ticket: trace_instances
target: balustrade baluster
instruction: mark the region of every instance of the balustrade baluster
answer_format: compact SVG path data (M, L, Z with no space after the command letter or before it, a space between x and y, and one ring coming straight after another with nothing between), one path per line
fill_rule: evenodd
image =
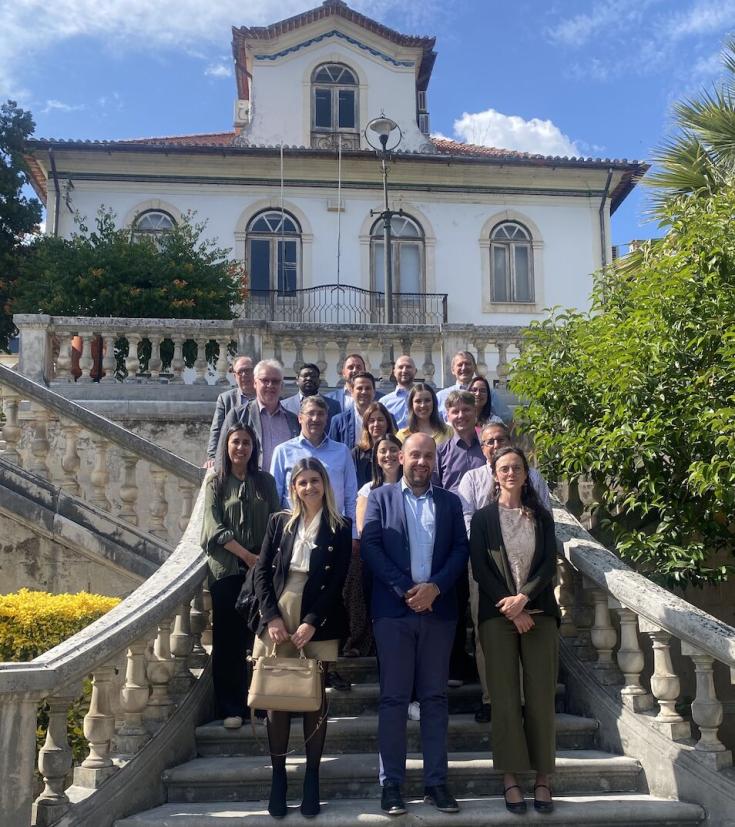
M179 529L182 535L188 524L193 505L194 493L194 487L186 481L180 480L178 485L181 503L181 511L179 519Z
M151 467L150 471L152 483L152 497L149 508L150 518L149 532L163 539L168 539L168 533L165 524L165 518L168 512L168 504L165 492L166 474L165 470L155 467Z
M76 379L78 383L89 383L93 381L91 377L91 371L94 365L94 361L92 357L92 344L95 334L91 331L79 331L79 336L82 340L82 349L78 365L81 372L80 376Z
M278 362L283 363L282 348L282 342L280 337L277 333L273 341L273 358L277 360Z
M18 420L19 396L8 388L3 388L3 412L5 420L2 430L3 438L5 442L5 448L2 454L3 458L8 461L22 467L22 458L18 450L22 432Z
M206 355L206 347L208 340L206 337L201 337L196 340L197 348L197 356L194 364L194 368L196 372L196 377L193 384L207 384L206 375L208 365Z
M144 725L143 716L150 694L150 690L146 673L146 663L145 658L147 643L144 638L130 644L127 653L125 681L120 693L120 701L123 713L123 720L114 738L116 750L120 755L134 756L150 738Z
M75 769L74 778L75 784L84 787L96 788L116 770L110 757L110 747L115 725L110 702L110 693L111 683L114 673L114 664L108 662L94 669L92 691L89 710L84 719L83 726L84 735L89 745L90 752L81 765Z
M224 386L229 385L228 373L229 367L228 356L229 338L217 340L218 350L218 354L216 364L216 379L215 384L219 386Z
M692 718L700 731L700 737L694 748L698 758L717 770L732 766L732 754L719 739L718 730L723 722L723 706L717 697L714 682L713 666L714 660L712 656L682 640L681 650L683 655L690 658L694 664L696 679L696 695L691 707Z
M671 634L640 616L639 621L639 629L651 638L653 649L654 667L650 682L652 693L659 706L659 711L653 722L657 728L673 740L689 738L691 734L690 724L676 712L676 702L680 693L680 680L673 670L670 648Z
M174 346L172 360L170 368L172 375L171 383L180 384L184 381L182 375L185 365L183 354L183 347L186 337L182 334L173 334L171 338Z
M31 405L32 421L32 437L30 447L30 460L28 468L32 472L46 479L51 478L48 460L50 447L49 443L47 426L51 416L47 409L32 401Z
M54 381L68 383L73 382L73 377L71 373L72 359L72 336L67 332L60 332L58 336L59 340L59 351L56 362Z
M498 362L496 370L498 381L498 387L504 390L507 386L507 378L509 371L509 365L507 359L507 355L508 343L501 341L496 341L496 345L498 352Z
M383 335L382 342L381 375L379 385L381 389L389 391L394 387L390 379L392 374L393 364L392 352L393 342L389 337Z
M181 696L187 693L194 682L194 678L189 670L188 661L193 645L190 620L190 604L188 600L183 602L176 614L173 630L170 637L171 651L175 660L175 670L170 685L171 692L176 696Z
M170 638L171 620L164 620L159 624L152 650L148 650L148 655L146 671L151 687L151 694L146 708L144 712L144 720L150 723L154 730L169 717L173 710L174 704L169 694L169 685L175 669L175 662L170 650Z
M70 808L70 802L65 792L65 780L72 767L72 752L67 735L67 715L69 707L76 699L76 695L59 695L48 698L48 726L44 744L39 751L38 760L38 769L44 781L44 789L34 803L35 823L36 827L47 827L55 823Z
M138 373L140 369L140 362L138 356L138 346L141 339L140 335L132 333L127 335L128 347L128 355L125 360L125 366L127 373L126 382L138 382Z
M204 611L204 606L202 586L199 586L194 595L191 602L190 619L190 625L192 637L192 647L188 661L189 668L202 668L205 666L208 656L202 645L202 635L206 627L208 619Z
M434 379L435 375L435 366L433 360L433 350L434 340L430 337L426 337L424 340L424 361L422 367L424 382L434 387L436 387Z
M90 475L91 489L90 503L105 511L110 511L111 507L106 495L109 478L108 456L109 444L104 436L91 434L90 441L94 449L94 466Z
M303 354L303 339L294 336L293 343L295 354L292 366L294 374L297 378L301 369L305 362Z
M136 475L138 455L129 451L123 451L121 455L122 471L122 478L119 491L120 503L119 516L127 522L137 526L139 521L137 509L138 494L139 490Z
M625 684L621 690L621 696L624 703L635 712L653 709L653 698L640 683L640 676L645 664L644 655L638 639L638 618L635 612L618 604L615 607L618 613L620 621L620 646L617 653L617 662L624 676Z
M320 373L320 385L324 386L328 385L327 374L328 365L326 359L326 342L324 338L320 338L316 340L317 359L316 363Z
M78 452L78 442L81 428L72 421L62 419L61 428L64 438L64 453L61 462L63 475L60 486L65 492L78 497L81 490L78 480L78 476L80 465L80 458Z
M375 375L375 371L373 370L370 358L370 350L372 346L372 339L367 336L359 339L359 351L362 355L364 359L366 370L374 375Z
M488 366L486 362L486 345L483 339L475 342L477 373L482 376L487 376L488 372ZM492 388L492 381L491 383L490 382Z
M580 660L593 662L596 658L596 652L591 642L591 627L594 620L594 609L588 599L588 591L585 587L585 578L577 571L572 568L572 574L574 597L573 619L577 630L577 636L571 641Z
M559 557L557 561L557 585L555 590L561 614L560 633L561 637L576 637L577 631L573 615L574 603L574 585L572 568L565 558Z
M612 658L612 652L617 642L617 633L611 621L610 611L607 592L601 589L595 588L591 590L594 603L594 622L590 631L590 637L592 644L597 652L597 662L593 664L593 668L602 684L613 684L619 682L619 674Z
M161 334L156 334L150 333L148 337L151 347L151 353L148 365L148 371L151 381L156 382L160 381L160 375L163 363L160 354L160 349L162 338Z
M101 366L104 375L100 377L100 382L105 384L116 383L117 379L116 375L117 363L115 356L115 350L116 334L105 334L103 340L103 354Z
M347 355L347 349L348 339L341 337L336 339L338 349L337 380L336 386L341 387L346 383L342 375L342 371Z
M211 615L212 605L210 593L205 583L202 589L202 601L204 616L205 618L204 629L202 633L201 640L203 647L212 646L212 636Z

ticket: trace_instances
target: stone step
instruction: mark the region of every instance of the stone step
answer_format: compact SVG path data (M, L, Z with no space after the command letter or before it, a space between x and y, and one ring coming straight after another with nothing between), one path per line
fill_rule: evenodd
M375 683L359 683L352 686L351 690L347 691L328 689L327 693L329 701L329 715L337 717L353 716L368 712L377 713L379 690L379 685ZM481 688L478 682L448 689L449 714L457 714L474 712L481 701ZM564 700L565 688L563 684L557 684L556 711L564 711Z
M397 819L381 812L376 799L333 800L322 803L322 813L310 823L327 827L352 827L359 822L360 827L382 827L399 824L403 827L489 827L512 824L543 824L558 827L690 827L701 823L705 813L698 805L640 795L611 794L596 796L573 796L557 798L554 813L542 815L535 813L529 801L529 810L522 819L508 813L501 798L459 799L461 809L458 814L442 814L421 800L407 801L409 813ZM115 822L115 827L273 827L274 821L261 802L168 804ZM289 810L290 816L302 819L295 804Z
M252 726L248 722L239 730L224 729L221 721L214 721L197 728L196 733L197 752L200 756L217 755L257 755L262 753L267 743L265 729L261 722L256 722L254 738ZM330 717L325 751L336 754L375 751L377 747L378 716L365 714L358 717ZM475 723L474 714L458 714L451 717L449 727L449 745L451 750L458 750L463 752L489 750L492 725ZM595 720L558 712L556 719L557 729L557 749L591 749L595 747L598 724ZM420 751L420 723L415 721L408 721L408 750L415 752ZM292 722L292 742L296 745L303 736L302 721L295 718Z
M350 680L354 683L372 683L378 681L378 674L377 659L373 656L369 657L347 658L341 657L334 667L339 674Z
M163 772L163 783L168 788L168 802L241 801L257 801L267 798L271 778L270 757L265 755L248 757L212 756L195 759ZM614 792L638 792L640 788L641 767L636 760L596 750L558 751L554 787L559 795L580 795ZM322 795L327 799L375 797L379 795L377 753L326 755L320 769ZM498 795L502 792L502 776L500 770L495 770L489 752L450 753L449 760L449 782L454 793L462 797ZM423 788L421 755L414 753L408 755L405 794L412 797L422 794ZM287 767L291 780L289 794L297 801L306 759L299 753L287 758Z

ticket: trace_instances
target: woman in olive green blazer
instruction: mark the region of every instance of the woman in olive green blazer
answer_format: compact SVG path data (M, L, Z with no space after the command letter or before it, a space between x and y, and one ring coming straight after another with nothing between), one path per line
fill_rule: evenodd
M479 631L486 662L487 681L492 703L492 742L494 766L503 770L506 806L511 813L521 814L527 810L515 773L535 770L534 805L537 811L547 813L553 809L549 776L554 770L555 746L555 696L558 666L558 634L559 612L553 589L556 566L556 545L553 518L540 504L528 480L528 463L521 449L507 448L497 452L491 464L495 484L488 505L474 513L470 529L470 551L473 574L479 585ZM519 661L523 668L523 707L521 703Z
M256 434L250 426L237 421L226 430L218 445L217 472L207 482L201 540L208 562L208 585L212 600L213 626L212 673L216 705L226 728L239 728L248 712L245 702L247 691L246 652L253 646L253 635L242 618L235 610L235 603L245 580L246 573L256 563L271 514L281 509L273 476L258 469Z

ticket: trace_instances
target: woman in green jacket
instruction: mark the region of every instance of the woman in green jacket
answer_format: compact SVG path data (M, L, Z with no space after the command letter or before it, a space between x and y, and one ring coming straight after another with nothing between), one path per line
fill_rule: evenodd
M218 471L207 481L201 543L208 556L208 587L212 598L213 628L212 675L217 708L226 728L239 728L249 713L246 704L247 685L246 654L253 644L253 635L242 618L235 610L235 604L249 569L256 563L270 515L280 509L275 482L270 474L258 470L256 435L249 425L236 422L227 431L219 443L216 467Z
M475 512L470 525L470 551L473 574L479 585L479 631L486 664L487 682L492 704L492 746L494 767L502 770L506 808L519 815L526 811L526 804L516 774L535 770L534 807L539 813L550 813L553 808L550 783L555 761L555 696L558 666L558 634L559 612L553 589L553 580L556 569L556 544L553 517L539 502L533 488L528 482L528 463L521 449L509 447L496 452L491 463L494 481L489 504ZM523 707L519 675L519 661L523 668Z

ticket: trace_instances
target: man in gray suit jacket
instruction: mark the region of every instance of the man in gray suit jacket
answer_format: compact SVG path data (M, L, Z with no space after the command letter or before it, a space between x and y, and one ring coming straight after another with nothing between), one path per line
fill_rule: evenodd
M248 356L238 356L233 363L233 371L236 381L235 387L220 394L217 399L213 419L211 425L205 467L213 467L220 433L225 418L230 411L248 404L255 396L253 359Z
M311 363L305 363L300 369L296 380L298 388L297 393L281 401L282 408L298 416L301 404L304 398L318 394L320 387L320 371L318 365ZM327 430L332 418L341 412L340 404L334 399L324 397L327 404Z

